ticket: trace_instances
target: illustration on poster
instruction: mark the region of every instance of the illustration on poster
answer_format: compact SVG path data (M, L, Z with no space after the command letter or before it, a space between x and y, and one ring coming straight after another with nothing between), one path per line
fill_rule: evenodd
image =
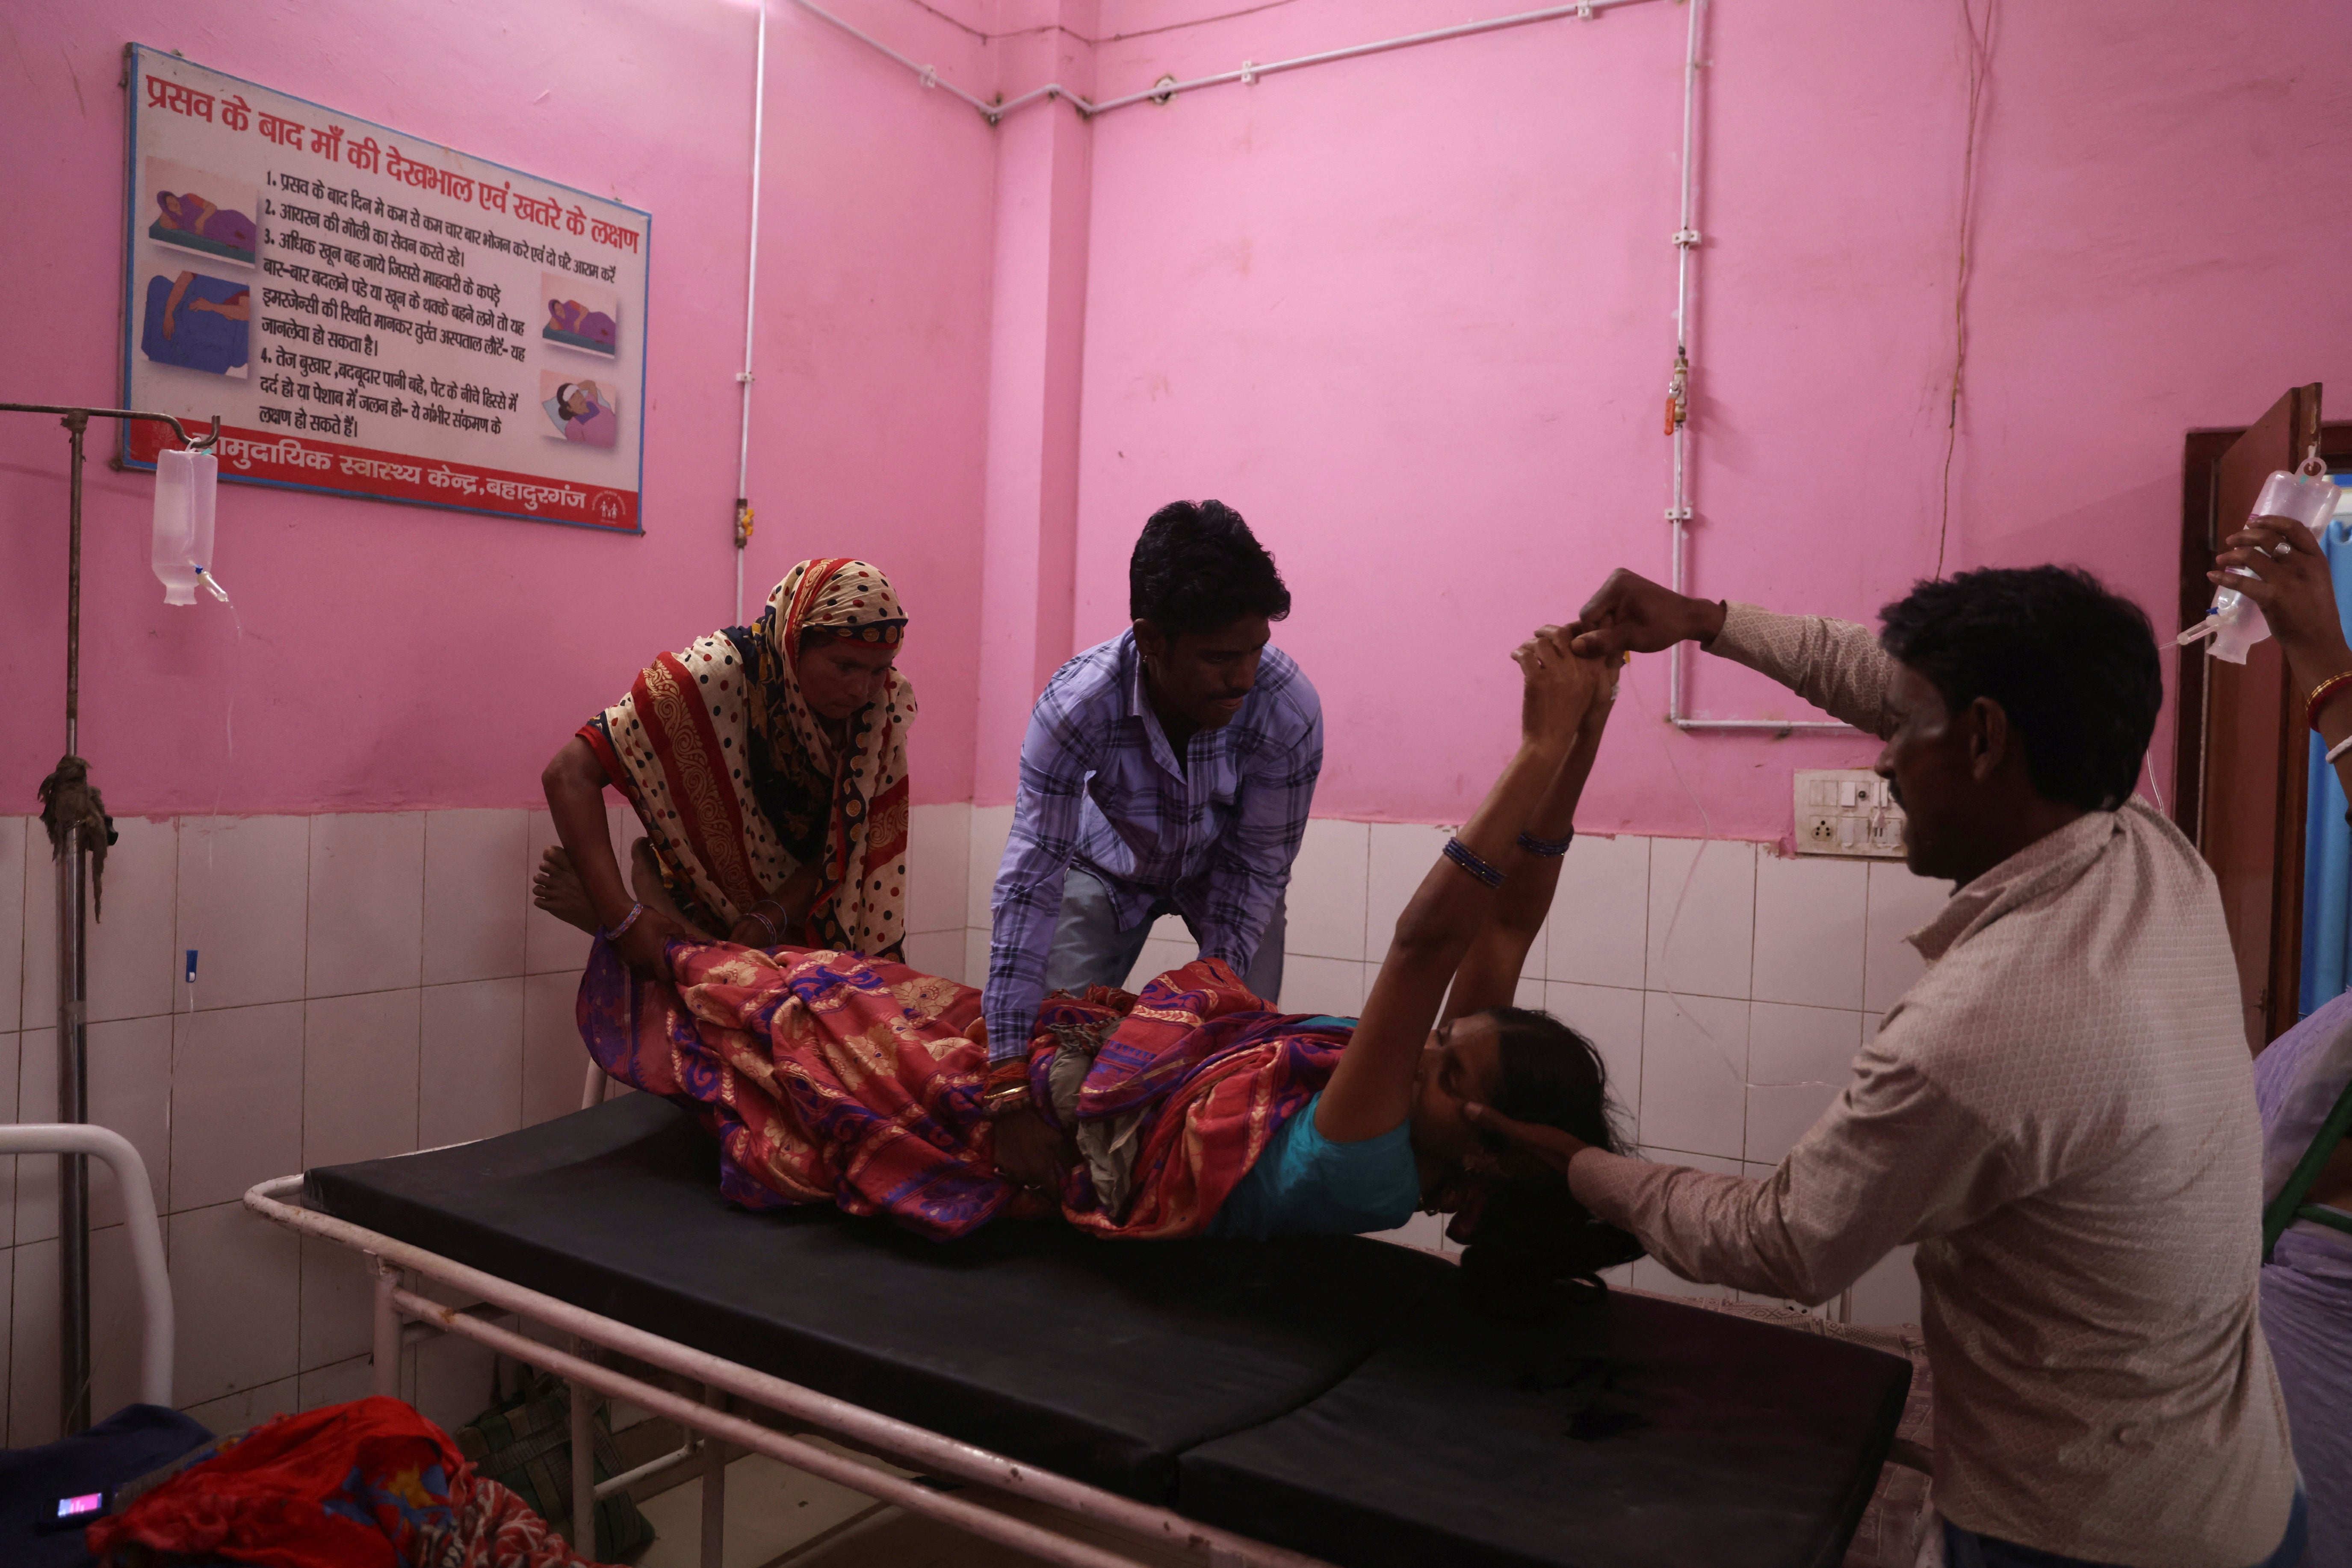
M545 339L564 346L609 358L618 354L618 294L550 273L541 274L541 304L545 313L540 334Z
M273 461L223 462L226 479L637 531L643 429L624 443L625 387L644 376L643 308L650 217L638 210L547 183L139 46L133 51L130 309L135 332L123 368L128 402L223 416L227 451L274 454ZM152 464L153 440L134 426L124 446L127 463ZM526 399L540 405L542 421L518 416Z
M541 405L551 424L547 434L553 438L606 447L616 445L619 433L617 394L609 384L592 380L573 380L556 371L541 372Z
M142 209L150 218L146 236L159 243L199 253L212 258L252 267L257 260L257 226L252 215L259 211L258 191L252 185L160 157L144 160L145 200Z
M248 376L248 335L251 293L244 283L184 270L170 279L156 273L146 283L141 342L142 353L153 363L220 375Z

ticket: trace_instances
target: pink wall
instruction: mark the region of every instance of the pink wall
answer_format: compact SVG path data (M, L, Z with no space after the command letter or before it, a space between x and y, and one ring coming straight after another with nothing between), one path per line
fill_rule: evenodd
M198 8L146 0L26 0L0 16L0 144L8 148L14 337L0 400L111 404L116 396L121 209L121 48L132 39L648 209L655 215L643 538L223 485L218 552L246 635L216 606L167 611L145 564L150 479L89 468L83 748L117 813L506 805L535 799L538 770L572 727L622 689L643 661L729 619L749 187L754 12L745 4L352 4ZM746 567L751 609L791 562L807 554L866 553L891 568L917 623L905 662L924 700L914 760L918 800L965 799L970 789L979 608L973 595L985 401L988 252L993 147L989 130L792 6L772 14L752 495L760 521ZM0 428L0 656L15 704L0 733L0 810L26 811L62 741L65 438L50 421L9 415ZM979 40L943 18L914 13L916 37L946 70L978 69ZM892 0L842 0L851 15L898 10Z
M1000 129L794 7L773 4L750 596L803 554L857 551L889 565L913 609L919 799L1003 801L1036 670L1124 620L1124 557L1143 516L1170 497L1216 495L1242 508L1281 556L1299 604L1282 637L1321 686L1332 730L1323 812L1428 821L1462 816L1508 741L1508 646L1537 621L1568 615L1612 563L1661 574L1682 8L1663 3L1321 68L1084 121L1043 105ZM119 47L131 37L652 209L657 222L643 540L228 487L220 552L247 635L214 609L166 612L143 566L148 480L91 469L84 742L118 811L304 809L526 802L543 757L645 659L726 618L749 159L751 12L733 3L318 5L216 16L142 0L29 0L4 17L16 282L37 297L0 382L8 398L111 400L121 235ZM2189 7L2099 0L2060 9L2005 4L1984 131L1969 402L1953 475L1950 563L2080 560L2168 619L2182 432L2250 419L2291 381L2352 382L2332 154L2352 132L2351 15L2324 0ZM1965 78L1957 9L1720 0L1714 14L1698 321L1696 583L1707 593L1862 616L1934 565ZM1201 0L832 0L841 12L982 95L1086 71L1098 94L1462 19L1440 0L1306 0L1197 26ZM1642 662L1592 793L1588 826L1772 837L1786 830L1789 768L1866 761L1864 742L1677 735L1662 724L1664 668ZM56 752L61 664L61 436L20 416L0 424L0 655L18 704L0 740L0 799L22 810ZM1788 712L1772 688L1709 661L1694 682L1702 714Z
M1667 454L1659 409L1669 370L1682 7L1656 5L1323 67L1110 115L1096 124L1076 640L1107 637L1125 619L1124 558L1143 516L1171 496L1214 494L1241 508L1282 559L1298 609L1278 636L1318 682L1331 730L1321 813L1458 821L1507 744L1513 715L1507 648L1537 622L1569 616L1612 564L1664 575ZM2331 191L2352 126L2352 12L2322 0L2267 0L2221 8L2105 0L2060 7L2005 4L1984 130L1969 402L1953 476L1950 565L2080 561L2170 623L2183 432L2252 419L2289 383L2326 379L2352 406L2352 300L2339 285L2347 207ZM1714 8L1697 353L1695 583L1705 593L1861 617L1934 568L1966 79L1957 8L1724 0ZM1683 736L1664 727L1664 665L1640 660L1584 814L1588 826L1772 837L1788 830L1790 769L1866 763L1873 748L1853 740ZM1105 45L1096 65L1102 93L1461 20L1463 8L1421 0L1306 0L1230 21ZM1789 713L1784 693L1711 659L1694 683L1700 714ZM1129 34L1203 8L1153 0L1103 0L1103 31Z

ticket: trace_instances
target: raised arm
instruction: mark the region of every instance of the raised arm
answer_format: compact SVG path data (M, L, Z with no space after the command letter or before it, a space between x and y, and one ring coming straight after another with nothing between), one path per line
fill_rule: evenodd
M1316 1108L1316 1129L1332 1142L1359 1142L1390 1132L1411 1114L1415 1073L1432 1025L1459 964L1496 906L1497 889L1480 871L1509 863L1517 835L1527 827L1568 760L1585 713L1609 678L1603 662L1573 657L1566 630L1550 627L1513 654L1524 672L1520 746L1472 818L1455 837L1463 859L1451 853L1439 857L1401 917L1358 1026Z
M1882 738L1891 733L1895 718L1889 700L1897 666L1865 626L1824 617L1774 615L1755 606L1690 598L1619 568L1582 609L1576 652L1590 657L1623 652L1659 652L1682 640L1695 640L1709 651L1754 668L1841 720Z
M1492 1007L1513 1005L1528 953L1551 907L1564 856L1531 853L1515 840L1507 860L1497 867L1507 874L1486 922L1476 931L1457 970L1439 1019L1441 1024ZM1616 668L1608 662L1604 682L1587 711L1567 756L1524 828L1528 837L1563 847L1572 837L1574 815L1615 700Z

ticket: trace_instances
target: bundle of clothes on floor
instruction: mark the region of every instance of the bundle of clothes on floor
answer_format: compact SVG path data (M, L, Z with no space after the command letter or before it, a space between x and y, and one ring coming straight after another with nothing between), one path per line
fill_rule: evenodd
M51 1534L59 1563L96 1561L106 1568L210 1568L213 1564L268 1563L279 1568L602 1568L578 1555L517 1492L475 1469L443 1429L399 1400L377 1396L273 1419L242 1435L215 1441L176 1413L133 1405L84 1436L92 1454L123 1440L170 1445L181 1426L197 1433L196 1447L160 1467L163 1476L113 1491L110 1510L88 1525L78 1543L69 1535ZM26 1486L45 1502L58 1485L20 1473L7 1489Z

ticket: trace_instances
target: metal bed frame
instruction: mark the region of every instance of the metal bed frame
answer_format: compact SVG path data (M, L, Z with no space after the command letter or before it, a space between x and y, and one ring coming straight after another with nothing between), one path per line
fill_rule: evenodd
M803 1426L920 1472L1036 1501L1146 1539L1216 1568L1333 1568L1325 1561L1222 1531L825 1394L596 1313L303 1205L299 1174L257 1184L243 1197L248 1210L292 1230L362 1252L374 1272L373 1391L397 1397L403 1342L442 1333L455 1334L565 1378L571 1390L571 1490L575 1551L593 1558L593 1512L578 1500L609 1496L654 1475L693 1465L701 1477L700 1561L704 1568L720 1568L725 1508L724 1466L733 1450L756 1452L877 1500L915 1513L1069 1568L1140 1568L1139 1560L884 1470L727 1411L731 1397L791 1418ZM598 1395L624 1400L677 1423L688 1435L683 1447L601 1483L593 1479L593 1399ZM621 1353L702 1385L701 1403L586 1357L589 1344ZM488 1320L509 1314L568 1336L567 1350ZM477 1300L478 1306L454 1307L419 1293L418 1283L429 1280Z

